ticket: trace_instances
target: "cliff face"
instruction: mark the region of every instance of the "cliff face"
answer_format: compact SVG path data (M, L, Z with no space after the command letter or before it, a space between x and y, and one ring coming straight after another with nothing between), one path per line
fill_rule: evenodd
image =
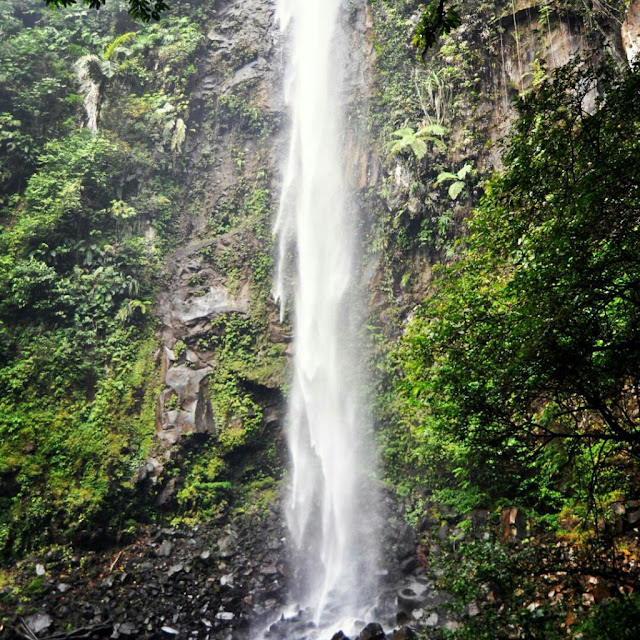
M164 25L142 28L117 9L96 16L43 14L34 2L0 3L0 19L8 41L0 59L0 142L6 161L0 173L2 191L1 340L0 548L16 557L39 541L60 542L70 537L87 545L136 537L136 522L169 516L178 530L151 530L154 553L167 564L159 545L204 519L221 527L196 544L199 554L213 546L219 572L241 573L242 564L257 555L247 587L223 589L220 613L240 612L240 591L261 588L258 614L285 600L282 532L275 520L285 455L282 434L292 327L280 323L271 295L273 256L271 228L279 192L279 170L287 134L283 79L286 48L271 0L219 0L211 4L178 2ZM607 52L621 65L638 56L638 2L632 2L621 32L622 7L584 9L583 3L567 3L560 9L537 3L462 2L463 24L419 61L409 41L419 13L412 0L351 3L345 10L348 40L346 162L362 221L362 283L372 375L370 394L381 439L393 443L399 429L387 404L392 366L385 360L416 304L428 296L433 266L453 259L465 219L482 194L481 180L501 162L499 144L514 114L512 102L578 53ZM421 128L436 124L447 130L420 155L410 145ZM437 176L445 171L462 177L456 197ZM246 551L224 555L227 536L247 541ZM247 525L239 532L228 520L247 512ZM256 542L249 533L266 522L265 535ZM203 585L210 558L197 560ZM393 522L386 533L396 538L404 529ZM407 144L393 154L389 142L403 139ZM186 541L178 564L188 566ZM86 134L88 104L94 136Z

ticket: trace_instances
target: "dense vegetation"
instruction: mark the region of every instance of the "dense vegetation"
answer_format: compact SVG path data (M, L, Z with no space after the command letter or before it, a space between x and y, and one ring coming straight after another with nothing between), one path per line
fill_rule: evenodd
M185 16L162 27L137 28L124 13L92 15L81 10L53 13L34 2L0 2L0 16L3 44L0 54L0 217L0 556L37 544L43 536L76 535L90 537L106 525L114 533L125 528L122 504L137 465L144 461L153 439L157 385L154 361L155 343L149 313L163 254L180 199L179 181L188 105L185 91L195 67L191 63L202 39L201 27Z
M468 222L469 234L457 249L463 256L453 265L441 270L430 298L421 306L409 327L401 353L407 464L418 470L421 488L461 513L480 508L494 510L514 504L527 511L538 534L536 543L508 554L490 542L471 543L463 551L463 574L452 565L448 585L470 599L491 584L509 608L471 624L473 637L508 637L509 624L524 631L527 637L562 637L569 603L547 603L535 574L544 566L544 573L575 571L603 577L628 590L639 578L622 559L635 545L633 534L629 539L613 506L638 497L638 391L640 287L639 242L640 176L640 74L585 64L561 69L518 103L519 117L504 157L505 169L486 183L483 200ZM567 555L555 546L558 539L569 541L574 551ZM631 618L620 617L618 633L630 628ZM531 574L528 582L515 576Z
M373 380L387 479L407 503L408 521L423 526L422 550L444 568L443 585L457 596L463 638L623 638L638 618L635 515L640 516L638 401L640 282L638 211L640 204L640 77L601 60L565 67L549 78L539 51L517 85L499 80L499 64L520 45L503 39L505 10L511 25L517 21L513 4L466 1L462 34L439 26L436 48L425 53L428 67L416 66L411 41L423 9L413 0L372 1L376 63L369 130L381 157L381 177L364 197L369 214L368 249L377 266L375 311L367 328L378 375ZM87 542L105 533L123 538L144 516L133 479L151 451L161 390L153 302L166 283L165 256L188 237L186 216L208 211L198 254L234 294L248 283L253 313L221 315L206 333L174 343L174 364L186 365L188 351L215 352L216 375L208 386L217 436L186 439L181 454L164 468L170 482L177 480L173 504L183 523L218 517L242 479L254 509L273 497L278 461L276 442L266 442L263 457L240 463L236 452L262 436L265 397L279 398L286 341L269 323L271 181L268 140L280 123L264 111L251 78L223 96L194 98L195 72L204 55L207 10L196 3L178 2L160 26L132 22L129 2L112 0L98 13L74 6L64 11L43 11L40 0L0 1L0 386L0 558L8 560L47 541ZM504 169L488 179L489 101L516 101L518 118L503 157ZM560 4L557 15L580 16L594 33L621 7ZM225 79L259 57L251 41L227 53ZM215 199L207 190L210 174L229 170L235 178ZM427 299L405 320L424 290L423 272L442 262ZM189 159L187 155L197 125L202 143ZM188 283L205 294L201 271ZM213 141L223 136L229 147L224 157ZM176 394L168 396L166 410L179 407ZM549 4L540 8L550 31ZM206 110L216 118L194 122Z

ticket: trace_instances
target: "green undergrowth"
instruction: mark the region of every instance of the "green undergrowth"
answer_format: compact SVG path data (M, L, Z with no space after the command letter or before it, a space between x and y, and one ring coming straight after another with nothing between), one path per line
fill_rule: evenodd
M436 504L433 526L448 522L450 529L441 561L447 563L441 585L457 596L457 606L481 602L481 615L471 616L459 609L463 626L453 637L499 638L628 637L638 613L637 600L627 597L637 586L637 546L631 526L612 505L636 500L639 492L636 383L638 358L637 321L640 304L637 294L638 119L638 72L586 58L559 70L519 100L517 119L504 155L504 168L485 183L485 196L468 221L469 236L459 243L459 260L439 269L429 296L415 311L398 351L388 351L386 374L396 390L381 400L383 409L396 428L381 433L389 478L408 502L408 518L417 525ZM512 537L503 520L515 506L524 515L514 545L495 541ZM474 512L488 512L487 539L468 537ZM595 85L600 90L591 109L584 110L585 101Z
M19 3L0 1L0 29L3 34L0 73L0 273L0 558L7 560L45 543L68 540L86 544L115 540L131 527L131 517L143 517L134 478L138 467L146 461L155 435L155 404L160 388L153 304L165 255L180 234L177 222L183 196L185 153L189 140L190 89L204 41L204 13L186 3L162 25L134 24L120 3L112 3L99 13L77 8L53 12L34 0ZM94 131L89 131L87 109L93 113Z

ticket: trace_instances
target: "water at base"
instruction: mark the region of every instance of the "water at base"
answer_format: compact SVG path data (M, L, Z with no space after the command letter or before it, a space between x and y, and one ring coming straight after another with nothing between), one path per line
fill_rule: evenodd
M284 174L281 205L275 228L278 239L278 266L274 293L284 314L288 291L293 281L294 366L287 425L291 464L290 495L287 512L296 575L291 594L299 608L308 608L316 625L336 628L342 620L363 617L372 603L376 585L376 502L372 461L363 414L361 357L358 347L359 317L355 301L354 282L358 270L355 211L345 185L343 117L340 93L345 58L340 49L341 21L349 9L342 0L277 0L282 29L290 45L286 92L291 115L290 147Z

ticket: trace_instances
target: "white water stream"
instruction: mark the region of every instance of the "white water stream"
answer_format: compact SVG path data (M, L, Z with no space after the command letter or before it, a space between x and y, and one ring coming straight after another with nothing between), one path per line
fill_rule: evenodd
M375 512L365 424L361 396L361 359L357 345L359 327L355 288L358 269L355 210L350 200L345 180L343 113L341 89L345 58L340 46L340 20L345 14L342 0L277 0L282 29L290 44L286 89L291 118L290 145L285 169L280 209L275 228L278 239L278 265L274 292L284 315L289 289L293 288L294 368L288 417L288 438L291 460L290 498L287 515L297 566L296 604L311 607L317 622L334 623L339 619L361 615L366 602L370 605L375 578Z

